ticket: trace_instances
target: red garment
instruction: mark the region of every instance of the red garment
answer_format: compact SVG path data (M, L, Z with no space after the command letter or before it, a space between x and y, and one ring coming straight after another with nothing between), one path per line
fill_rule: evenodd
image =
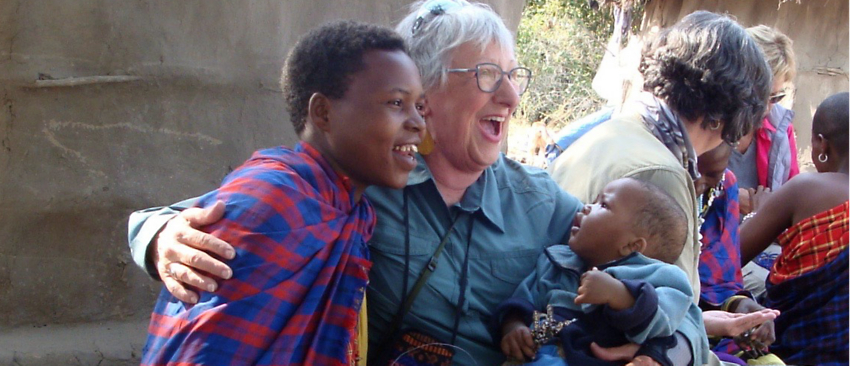
M772 141L777 131L775 124L780 123L779 119L789 119L793 117L793 112L775 104L771 109L771 114L763 119L763 123L761 128L757 129L754 138L757 150L756 153L756 166L759 185L773 189L777 189L783 184L799 173L799 168L796 155L797 151L794 127L792 123L787 123L786 133L788 141L788 149L784 154L788 154L790 159L789 175L779 182L773 182L774 179L768 180L768 175L773 173L769 171L771 167L769 159L771 154L770 151L775 141ZM777 121L770 121L772 115ZM783 113L791 114L785 116Z
M203 230L234 245L237 257L227 262L233 270L233 278L219 282L221 287L214 293L202 292L196 305L181 303L163 288L152 314L148 337L142 356L142 365L199 365L350 366L356 355L356 328L371 266L367 242L371 238L376 222L374 209L366 199L355 200L349 179L336 173L330 164L315 148L302 141L293 149L279 147L258 151L246 162L227 176L220 188L201 197L197 206L207 207L219 199L226 203L225 217Z
M771 283L775 285L815 270L832 261L847 248L850 241L848 231L848 201L841 204L831 209L801 221L785 231L776 240L782 248L782 253L777 259L768 278Z

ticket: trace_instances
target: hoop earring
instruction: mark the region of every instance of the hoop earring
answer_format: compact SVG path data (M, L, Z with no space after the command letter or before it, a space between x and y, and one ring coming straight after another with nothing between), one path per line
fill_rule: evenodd
M721 125L720 121L716 120L714 121L712 121L709 125L710 130L718 130L721 126Z
M424 138L420 143L417 148L419 154L425 156L429 155L434 149L435 143L429 131L426 129Z
M820 153L817 158L819 162L824 163L826 163L828 160L828 155L827 155L824 153Z

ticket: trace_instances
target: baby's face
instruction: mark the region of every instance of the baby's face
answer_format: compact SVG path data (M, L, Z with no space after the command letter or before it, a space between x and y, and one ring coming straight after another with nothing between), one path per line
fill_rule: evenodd
M620 248L637 237L634 232L635 214L639 206L642 192L641 184L631 179L620 179L609 183L597 197L593 204L585 206L576 216L573 223L569 245L589 266L597 266L621 258Z

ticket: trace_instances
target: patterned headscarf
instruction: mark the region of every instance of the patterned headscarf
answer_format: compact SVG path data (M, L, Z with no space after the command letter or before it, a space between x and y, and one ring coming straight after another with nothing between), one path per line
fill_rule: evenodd
M635 100L636 105L632 106L640 112L644 123L652 134L667 147L670 152L680 161L693 180L699 179L700 175L697 170L697 160L696 153L689 139L683 122L675 112L663 101L654 96L648 92L641 92Z

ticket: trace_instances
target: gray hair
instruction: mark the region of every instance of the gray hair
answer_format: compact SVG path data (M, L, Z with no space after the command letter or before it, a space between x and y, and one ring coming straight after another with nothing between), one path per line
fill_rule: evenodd
M499 15L486 4L473 3L463 0L444 0L444 2L458 4L450 7L443 13L436 15L423 6L431 7L434 2L420 0L411 5L411 12L396 26L396 30L404 39L410 50L410 55L419 68L423 84L426 90L445 85L447 79L445 70L451 63L451 56L455 49L462 45L470 42L481 49L481 53L490 43L495 42L504 50L514 53L514 38ZM417 18L424 15L423 19L417 23ZM470 68L475 65L463 65Z

